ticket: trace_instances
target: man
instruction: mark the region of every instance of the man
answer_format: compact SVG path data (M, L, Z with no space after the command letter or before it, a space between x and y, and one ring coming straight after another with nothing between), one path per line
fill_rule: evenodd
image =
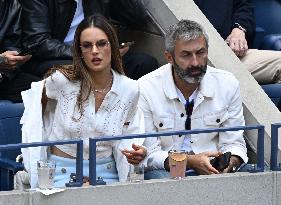
M198 129L226 127L243 126L244 122L242 104L238 82L232 74L228 72L207 66L208 52L208 38L206 34L198 23L187 20L182 20L169 28L165 37L165 57L169 63L139 79L140 89L140 98L139 105L144 114L145 122L145 131L149 133L154 132L183 130L186 129ZM187 168L195 170L197 174L218 174L219 172L210 163L210 157L214 157L226 152L231 152L231 156L229 166L222 171L225 172L231 172L242 164L247 161L246 147L242 131L231 132L213 133L182 136L162 137L158 139L154 138L147 138L144 143L148 151L147 162L148 168L155 169L164 169L169 170L168 158L168 150L184 150L190 153L187 158ZM144 158L141 158L143 150L139 148L132 151L123 151L130 163L137 164Z
M21 0L23 11L23 43L25 47L34 47L33 59L26 67L25 65L27 71L41 77L47 72L47 70L55 65L68 64L72 64L72 44L75 31L79 23L87 16L97 13L102 14L109 18L121 19L122 21L126 16L129 24L141 22L146 18L145 12L139 12L144 10L142 6L138 1L128 0L67 0L63 1L55 0ZM156 60L150 56L143 54L137 54L125 53L129 50L128 46L120 50L123 55L123 61L125 65L125 73L128 74L131 78L136 79L145 74L157 68L158 64ZM130 17L131 13L137 14ZM129 15L125 15L127 10Z
M27 73L25 73L20 70L20 66L22 65L32 57L29 55L19 55L21 48L21 33L20 22L21 8L19 2L16 0L0 0L0 11L1 15L0 24L0 100L10 100L14 102L20 102L22 101L20 93L24 90L29 89L31 82L39 80L38 78Z
M248 0L216 0L212 1L200 0L193 0L217 30L240 60L244 63L253 76L259 84L281 83L281 51L276 51L264 50L250 49L254 40L255 34L255 20L253 8Z

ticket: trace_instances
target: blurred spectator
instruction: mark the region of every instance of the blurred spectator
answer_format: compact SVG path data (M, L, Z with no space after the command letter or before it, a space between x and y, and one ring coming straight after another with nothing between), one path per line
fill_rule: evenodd
M253 7L248 0L215 0L211 1L201 0L193 0L213 25L221 36L222 36L233 51L246 66L258 83L262 84L281 83L281 52L277 51L250 49L252 45L255 35L255 19Z
M49 0L20 0L23 8L23 46L28 47L37 46L33 54L33 58L26 68L30 72L41 77L45 74L47 70L55 65L72 64L72 44L76 27L84 18L95 13L99 13L111 19L126 20L128 25L136 24L144 22L146 17L142 4L138 1L130 0L69 0L65 1ZM127 52L130 48L124 48L120 50L123 57L125 72L130 78L136 79L145 74L157 68L159 63L153 58L145 54L134 54Z
M24 90L29 89L31 82L40 79L27 73L23 73L20 69L21 64L22 65L32 57L30 55L22 56L18 55L21 49L21 33L20 22L21 8L19 2L16 0L0 0L0 99L5 99L10 100L14 102L22 102L20 92Z

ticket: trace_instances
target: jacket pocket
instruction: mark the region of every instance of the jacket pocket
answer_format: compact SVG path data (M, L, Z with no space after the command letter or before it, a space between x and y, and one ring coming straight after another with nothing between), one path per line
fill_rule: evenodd
M166 131L174 129L174 119L171 117L155 117L154 120L154 124L158 131Z
M224 121L228 119L229 115L227 109L226 108L219 111L205 115L203 116L203 120L204 124L208 126L212 126L219 127Z

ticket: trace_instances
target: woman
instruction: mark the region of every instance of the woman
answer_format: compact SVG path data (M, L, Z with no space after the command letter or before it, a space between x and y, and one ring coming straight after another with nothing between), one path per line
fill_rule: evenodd
M137 113L137 104L139 95L139 91L137 83L123 75L123 70L117 37L114 29L106 19L98 14L87 18L80 23L76 31L74 39L73 61L73 65L60 67L39 86L33 85L33 90L43 90L42 105L43 103L43 120L42 124L36 123L37 132L28 118L36 119L27 115L31 112L28 108L32 106L32 113L36 106L33 102L42 97L33 96L32 89L22 95L25 104L29 104L26 108L22 121L23 125L23 142L38 141L37 134L41 134L40 125L43 127L41 140L49 141L73 139L84 139L84 176L88 176L88 153L89 149L88 142L90 137L112 135L121 135L129 133L139 133L140 130ZM130 140L125 140L120 142L116 141L104 142L97 143L97 176L101 176L106 182L122 181L127 179L129 167L125 157L120 150L130 146L133 142ZM62 145L60 146L53 146L49 149L48 158L57 162L55 181L55 186L63 186L69 181L71 172L75 172L76 145ZM31 187L36 186L36 162L39 157L34 153L34 148L29 148L29 152L23 149L24 160L28 161L26 167L31 175ZM44 151L40 158L47 156Z

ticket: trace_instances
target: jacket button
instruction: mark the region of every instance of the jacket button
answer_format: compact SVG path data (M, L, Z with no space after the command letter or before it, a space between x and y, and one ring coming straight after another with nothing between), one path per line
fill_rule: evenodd
M111 169L111 164L108 164L107 167L107 169Z
M61 173L66 173L66 169L65 168L61 168Z
M179 137L182 137L182 135L179 135Z
M220 123L220 119L216 119L216 122L219 123Z
M177 97L177 101L180 102L180 99L178 98Z
M194 141L190 141L191 145L193 142Z
M163 123L159 123L159 127L163 127Z
M182 114L179 116L184 117L184 113L180 113Z

